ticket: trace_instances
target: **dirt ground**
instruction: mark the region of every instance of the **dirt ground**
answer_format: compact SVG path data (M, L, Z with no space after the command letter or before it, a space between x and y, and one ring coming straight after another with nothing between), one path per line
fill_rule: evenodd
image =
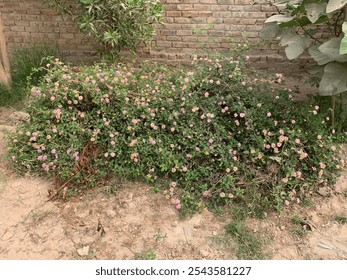
M177 212L165 199L161 193L155 193L145 184L115 180L108 185L91 191L66 202L48 201L48 190L51 186L51 182L45 179L28 176L18 177L9 169L4 158L6 151L4 137L5 133L14 129L16 121L8 117L14 112L10 109L0 108L0 259L125 259L148 258L165 259L236 259L234 246L224 246L214 240L224 235L224 225L229 221L221 219L206 211L184 220L180 219ZM338 223L335 219L336 215L347 215L347 199L344 194L347 189L347 171L327 197L318 195L313 198L314 206L310 208L302 208L298 206L285 210L281 216L272 212L265 220L249 219L247 225L255 233L269 237L264 249L274 259L289 259L293 260L310 259L347 259L347 224ZM308 228L303 236L293 233L295 228L290 219L295 213L305 219L304 227ZM109 190L115 190L114 194Z

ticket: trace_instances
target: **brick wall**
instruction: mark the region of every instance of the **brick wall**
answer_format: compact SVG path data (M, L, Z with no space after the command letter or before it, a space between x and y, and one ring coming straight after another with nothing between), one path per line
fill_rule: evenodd
M201 45L211 51L228 51L231 39L239 40L243 34L251 41L255 41L259 39L258 33L261 29L267 16L271 15L272 8L268 6L254 5L252 0L162 0L165 8L165 24L157 26L156 33L149 48L141 47L138 51L138 58L143 59L153 59L171 64L183 63L188 62L193 54L201 52ZM80 33L71 20L65 20L56 14L39 0L0 0L0 8L5 26L5 33L7 37L9 49L16 47L22 47L39 42L49 42L58 44L66 60L74 62L95 60L96 46L91 43L86 36ZM252 60L262 63L267 66L269 61L280 62L288 61L283 57L283 51L275 47L267 47L257 48L253 53ZM300 60L300 64L306 64L307 60Z
M230 39L239 40L244 34L250 41L259 39L258 33L262 28L266 15L267 7L253 5L253 0L164 0L165 8L165 22L164 26L158 26L157 33L153 40L157 46L151 50L151 54L163 60L171 61L180 60L187 60L193 52L199 52L201 45L211 51L217 51L221 52L226 51L230 48ZM270 50L269 54L273 55L279 52L276 50Z
M5 27L4 31L8 46L9 52L15 48L26 47L36 43L46 43L58 45L65 59L77 63L83 61L89 62L96 58L96 49L87 37L80 33L78 29L71 20L67 20L58 15L40 0L0 0L0 10Z

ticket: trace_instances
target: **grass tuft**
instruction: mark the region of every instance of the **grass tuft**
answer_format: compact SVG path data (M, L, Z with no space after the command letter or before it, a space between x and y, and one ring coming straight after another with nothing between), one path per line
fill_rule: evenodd
M232 237L237 244L237 249L236 254L239 259L266 259L266 255L263 252L263 245L259 238L248 229L243 221L237 220L230 223L226 226L226 233Z
M29 86L34 86L38 85L41 79L46 73L44 69L40 67L45 65L48 61L47 57L58 57L60 54L57 47L44 44L40 45L36 45L26 48L19 48L15 49L10 53L10 57L12 82L12 88L8 89L0 84L0 106L16 105L25 99L28 95L28 90Z
M345 215L336 215L335 220L342 224L346 224L347 222L347 216Z

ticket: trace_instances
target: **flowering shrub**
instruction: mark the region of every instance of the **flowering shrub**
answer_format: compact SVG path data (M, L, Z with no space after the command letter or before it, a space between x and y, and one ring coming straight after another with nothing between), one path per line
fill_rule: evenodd
M290 90L271 90L270 82L250 78L243 74L244 63L242 58L221 57L217 58L195 58L189 70L171 70L166 67L144 63L140 69L121 64L109 66L100 64L90 67L70 67L57 60L46 66L48 74L38 88L33 89L39 96L30 107L31 122L20 127L9 139L9 154L15 164L22 170L46 174L55 178L58 193L65 196L69 189L81 189L90 187L111 175L116 175L131 178L144 178L151 183L163 185L166 197L175 207L185 213L201 209L207 205L215 209L233 201L246 201L251 195L259 200L261 205L279 208L284 204L297 203L315 186L333 182L336 173L345 163L338 155L339 147L335 145L318 106L307 104L298 104L291 99ZM277 83L283 78L279 73L276 78Z

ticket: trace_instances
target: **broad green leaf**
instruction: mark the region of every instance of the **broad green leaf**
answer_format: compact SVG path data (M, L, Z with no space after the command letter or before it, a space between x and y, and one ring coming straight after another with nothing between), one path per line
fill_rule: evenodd
M298 26L298 24L296 20L295 19L287 22L278 23L279 27L281 27L283 29L288 28L289 26L289 28Z
M333 61L330 57L324 54L319 51L317 46L313 46L308 49L308 50L311 57L316 61L318 65L324 65L328 63Z
M304 1L302 0L275 0L273 4L274 5L278 7L286 7L288 5L295 6L299 5Z
M281 36L281 40L280 44L283 46L287 45L288 44L292 41L295 41L298 36L298 35L293 28L289 28L284 30Z
M297 40L290 42L285 50L286 55L289 60L294 59L301 55L309 46L311 42L309 38L303 37L298 36Z
M345 35L341 41L339 52L342 55L347 54L347 38Z
M273 38L277 36L281 32L281 28L279 26L276 22L270 22L272 23L265 24L264 28L261 30L259 34L260 38L264 39Z
M347 62L347 55L341 55L339 51L340 49L341 37L339 38L333 38L328 41L320 46L318 49L320 52L331 59L331 61L343 62Z
M311 42L309 38L300 36L292 29L288 29L283 32L281 39L281 45L283 46L287 45L285 52L288 59L294 59L301 55L309 46Z
M269 18L265 21L265 23L274 22L282 23L283 22L288 22L294 19L294 17L290 16L289 16L278 14L279 15L274 15Z
M342 25L342 30L344 33L345 35L347 32L347 21L345 21Z
M341 55L346 54L347 54L347 22L344 22L342 26L342 30L344 34L344 36L341 41L340 46L339 52Z
M325 14L327 3L323 3L319 2L320 3L310 3L305 5L305 11L306 9L308 19L313 23L315 23L322 15L326 15Z
M324 69L324 73L321 81L319 85L319 94L323 96L331 96L339 94L344 92L347 91L347 64L334 63L330 63L326 65Z
M282 28L292 27L303 26L310 25L312 24L310 20L305 16L303 16L299 18L294 18L293 20L286 22L279 23L279 26Z
M347 4L347 0L329 0L328 4L327 5L326 11L327 13L331 13L340 9L346 5Z
M318 65L316 65L314 66L308 70L308 74L309 73L312 75L316 75L321 77L323 75L324 71L324 66Z
M326 23L329 22L330 18L329 19L328 15L324 15L320 17L316 22L316 24Z

